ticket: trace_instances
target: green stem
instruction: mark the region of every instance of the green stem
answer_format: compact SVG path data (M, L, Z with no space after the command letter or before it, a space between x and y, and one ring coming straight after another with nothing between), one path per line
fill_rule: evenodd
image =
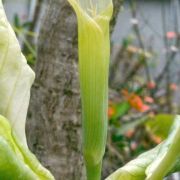
M101 178L101 171L102 167L101 169L102 165L102 162L99 163L99 164L92 166L94 165L90 166L88 166L90 165L86 166L87 178L87 180L100 180Z

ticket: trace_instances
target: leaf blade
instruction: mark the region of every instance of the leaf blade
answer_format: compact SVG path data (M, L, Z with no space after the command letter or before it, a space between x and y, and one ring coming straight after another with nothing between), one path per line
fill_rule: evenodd
M171 128L170 134L166 140L151 150L144 153L139 156L135 159L131 161L124 166L113 173L105 180L124 180L125 177L126 179L127 180L137 180L135 179L142 180L146 179L149 180L156 180L163 179L163 177L168 175L170 173L175 172L180 170L180 159L180 127L180 116L176 116L173 126Z

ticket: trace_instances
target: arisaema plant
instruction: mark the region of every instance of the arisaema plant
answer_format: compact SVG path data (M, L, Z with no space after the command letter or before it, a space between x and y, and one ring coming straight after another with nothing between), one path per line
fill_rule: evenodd
M29 151L26 140L25 130L25 126L27 111L30 95L30 89L32 84L34 80L34 73L31 69L27 64L26 60L22 53L14 32L8 22L3 8L2 1L0 0L0 179L5 180L12 180L16 179L21 180L53 180L54 178L49 171L44 168L39 162L33 154Z
M81 91L82 109L83 131L83 151L86 168L87 178L89 180L99 180L101 176L101 172L102 160L104 154L106 141L107 131L107 117L108 95L108 80L109 58L110 52L109 29L109 22L112 16L113 6L111 0L68 0L74 9L76 13L78 20L79 63L80 83Z
M107 117L108 95L108 76L110 48L109 33L109 23L112 13L113 8L111 0L68 0L74 9L78 17L79 55L79 63L80 81L82 102L83 122L83 151L88 180L101 180L101 175L102 159L104 154L107 134ZM25 127L26 118L31 86L34 80L34 73L27 64L25 57L22 54L14 32L8 22L3 8L2 1L0 0L0 82L1 86L0 91L0 179L5 180L53 180L54 178L49 171L44 168L29 150L26 142ZM145 153L118 170L108 177L107 180L161 180L165 176L180 169L180 118L178 115L171 130L169 137L163 142L152 150Z

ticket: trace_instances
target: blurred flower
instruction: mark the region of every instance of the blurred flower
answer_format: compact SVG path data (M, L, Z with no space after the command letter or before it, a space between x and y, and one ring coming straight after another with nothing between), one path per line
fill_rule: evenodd
M175 83L171 83L170 85L170 89L173 91L176 91L178 88L176 84Z
M144 101L151 104L154 103L154 99L152 97L146 96L144 97Z
M154 135L151 135L151 139L157 144L160 144L162 142L162 138L158 136Z
M130 146L132 150L136 150L138 145L134 140L133 142L131 142Z
M135 131L134 129L131 129L129 130L125 133L125 136L128 138L130 138L134 135Z
M115 111L114 107L110 106L108 108L108 118L111 119L113 115L114 116L115 115Z
M177 34L175 32L171 31L170 31L166 33L166 37L169 39L173 39L176 38Z
M145 112L151 109L150 108L148 105L143 104L143 106L138 110L141 112Z
M149 110L150 108L148 105L144 104L142 98L136 94L134 93L130 93L126 90L123 90L122 92L125 97L131 106L132 107L138 111L140 112L144 112Z
M156 83L153 81L151 81L147 83L147 88L150 89L154 89L156 87Z

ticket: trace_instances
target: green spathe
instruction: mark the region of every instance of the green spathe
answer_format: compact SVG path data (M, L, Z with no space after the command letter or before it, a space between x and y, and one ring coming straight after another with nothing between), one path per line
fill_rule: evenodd
M83 151L86 167L88 180L99 180L101 176L101 172L102 160L104 154L106 141L107 131L107 117L108 95L108 78L109 60L110 52L109 29L109 22L111 18L113 9L112 2L111 0L68 0L74 9L77 15L78 21L78 31L79 53L79 71L80 75L81 97L82 103L83 137Z
M54 178L49 171L44 168L38 161L36 158L29 150L26 142L25 127L26 118L30 95L30 89L35 77L34 73L31 69L27 64L26 60L22 53L17 39L13 30L8 22L3 8L2 1L0 0L0 86L0 151L0 179L5 180L12 180L16 179L21 180L53 180Z
M27 64L27 62L21 51L18 41L13 30L8 22L3 8L2 1L0 0L0 86L1 84L0 91L0 114L7 118L13 130L17 135L20 140L26 145L25 125L28 105L29 105L30 93L30 89L34 80L35 74Z
M7 119L6 119L2 116L0 116L0 179L7 180L15 179L22 180L52 180L54 179L50 172L43 167L41 165L33 154L28 150L26 146L21 143L12 131L9 123Z

